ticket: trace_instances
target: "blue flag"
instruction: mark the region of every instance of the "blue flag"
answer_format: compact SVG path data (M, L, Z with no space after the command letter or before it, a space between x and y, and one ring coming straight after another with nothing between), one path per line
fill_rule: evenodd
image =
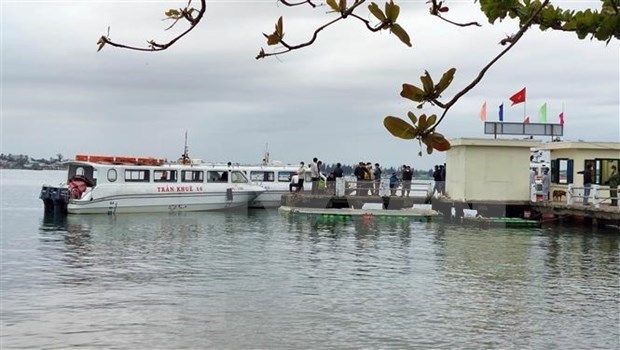
M499 107L499 121L503 121L503 102Z

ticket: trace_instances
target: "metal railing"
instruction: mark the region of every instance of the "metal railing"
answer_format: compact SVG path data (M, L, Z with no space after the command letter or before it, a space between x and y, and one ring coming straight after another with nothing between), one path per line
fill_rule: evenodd
M611 200L619 201L620 197L617 193L617 188L612 188L609 186L603 186L595 184L590 186L590 191L588 196L584 196L586 188L585 186L575 186L572 184L568 184L565 197L566 199L566 204L569 205L580 204L576 201L580 200L584 203L591 203L594 208L599 208L604 201ZM536 185L532 185L530 192L531 196L530 200L533 202L537 202L537 194ZM616 190L616 195L611 197L611 191ZM588 199L584 202L584 197ZM609 194L608 196L604 196L604 194ZM620 207L616 206L620 211Z
M403 181L399 181L395 187L391 189L389 185L389 179L382 178L377 187L377 183L371 180L367 181L360 181L341 178L337 178L335 186L335 193L337 196L354 195L360 195L364 196L369 195L376 195L384 197L393 196L403 196L407 190L403 187L404 183ZM408 191L408 197L421 197L425 198L431 196L433 193L433 181L414 180L410 182L410 188Z

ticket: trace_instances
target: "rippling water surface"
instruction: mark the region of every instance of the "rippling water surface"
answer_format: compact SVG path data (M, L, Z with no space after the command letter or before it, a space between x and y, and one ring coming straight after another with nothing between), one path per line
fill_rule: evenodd
M274 211L265 211L103 216L69 216L63 220L45 219L39 195L40 184L62 182L64 172L2 170L1 247L1 321L0 346L4 349L60 348L187 349L457 349L618 349L620 345L620 235L618 231L554 225L537 229L478 229L438 223L422 223L403 220L358 220L285 217Z

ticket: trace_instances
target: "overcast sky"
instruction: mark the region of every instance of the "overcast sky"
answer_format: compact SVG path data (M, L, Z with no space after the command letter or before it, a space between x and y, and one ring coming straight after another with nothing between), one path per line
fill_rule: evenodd
M198 29L167 51L154 53L135 52L108 47L97 53L97 39L109 29L111 39L128 44L140 45L151 39L162 42L172 36L163 30L170 23L161 21L166 9L185 6L186 1L54 1L2 0L1 16L2 92L1 109L2 153L25 154L38 158L61 154L70 159L78 153L176 158L183 152L184 134L187 129L191 156L209 161L259 162L267 143L272 159L293 163L318 157L327 163L369 161L388 166L410 164L415 168L429 168L444 161L445 153L418 156L419 143L395 138L382 126L387 114L406 118L407 110L418 114L414 103L399 96L402 83L419 84L419 77L426 69L437 81L451 66L457 69L453 84L444 94L445 102L474 79L483 66L503 49L497 42L518 30L517 23L510 20L490 26L474 1L448 1L448 17L457 21L479 21L484 27L457 28L430 16L425 1L398 1L402 8L399 21L412 37L412 49L387 32L371 33L358 21L347 20L322 32L313 46L275 58L254 60L261 47L270 52L261 33L271 33L278 16L284 16L285 39L292 44L307 40L315 27L332 19L325 9L279 7L275 1L209 1L205 19ZM487 120L497 120L498 105L505 103L504 121L521 122L525 114L537 123L541 104L548 103L548 121L556 123L563 107L566 120L564 139L620 142L619 42L579 41L574 33L542 32L536 28L528 31L521 41L489 71L481 83L454 106L438 129L448 138L485 137L479 109L487 101ZM599 7L599 1L552 1L557 5L570 8ZM510 107L509 97L526 86L527 103ZM429 115L442 112L430 106L422 110Z

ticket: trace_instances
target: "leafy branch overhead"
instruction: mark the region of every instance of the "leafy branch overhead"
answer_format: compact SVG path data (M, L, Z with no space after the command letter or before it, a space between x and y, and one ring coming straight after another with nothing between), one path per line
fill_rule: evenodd
M442 95L452 83L457 68L452 68L445 72L436 85L427 70L420 78L421 84L415 85L404 82L400 95L416 103L417 108L422 109L427 102L434 108L439 108L443 110L440 116L422 114L418 117L412 112L408 112L409 122L394 116L384 117L384 126L394 136L405 139L417 139L420 144L425 143L428 154L435 150L444 151L450 148L450 143L436 129L456 102L482 81L487 71L513 47L532 26L537 26L541 31L551 30L575 33L578 39L590 38L609 43L612 39L620 40L620 21L619 0L600 0L601 8L576 11L563 9L552 5L550 0L474 0L480 7L490 24L509 18L517 20L519 25L515 33L504 38L498 43L505 47L482 68L475 78L446 102L442 102ZM312 45L322 31L346 19L352 19L360 22L371 32L387 30L408 47L412 46L411 36L398 21L401 9L393 0L389 0L382 8L373 1L367 7L367 13L359 14L366 0L327 0L315 4L315 0L297 0L293 2L286 0L275 0L286 7L304 7L324 11L328 7L326 15L330 17L328 21L314 30L307 41L295 44L285 41L284 22L283 17L279 17L271 34L264 34L268 47L274 48L270 53L261 48L256 59L280 55ZM166 30L170 29L181 23L189 24L188 28L164 44L148 39L146 47L132 46L115 42L110 38L109 27L107 34L100 37L97 43L99 52L106 45L138 51L161 51L169 48L194 29L203 20L206 9L206 0L200 0L200 5L197 9L191 6L193 0L189 0L184 8L170 9L164 13L165 19L173 22ZM429 0L425 3L429 8L429 14L438 18L451 25L462 27L481 27L477 22L458 23L445 17L451 9L446 5L448 1Z
M427 146L427 153L431 154L433 150L444 151L450 149L450 144L441 133L435 132L435 128L439 122L435 114L428 116L422 114L419 118L412 112L407 112L411 123L400 118L392 116L385 117L384 121L384 125L391 134L397 137L405 139L416 139ZM453 80L456 69L451 68L443 74L438 84L435 84L427 71L420 78L423 87L420 87L405 83L400 94L403 97L416 102L422 102L416 107L421 109L426 101L445 108L445 105L437 100L443 91L447 89Z
M333 19L314 30L312 37L308 41L297 44L291 44L283 40L284 35L283 28L283 20L281 16L276 23L274 32L270 34L263 33L267 40L267 46L281 45L281 48L269 53L267 53L262 47L255 59L261 59L270 56L276 56L311 45L316 41L320 32L340 21L349 18L354 18L362 22L368 30L375 32L383 30L388 30L408 46L412 47L411 40L407 32L396 22L400 13L400 7L392 1L385 3L384 11L380 9L379 5L373 2L368 7L369 12L380 22L373 25L370 21L354 13L354 11L366 0L356 0L349 6L346 0L326 0L326 3L331 9L328 14L337 14L337 17Z

